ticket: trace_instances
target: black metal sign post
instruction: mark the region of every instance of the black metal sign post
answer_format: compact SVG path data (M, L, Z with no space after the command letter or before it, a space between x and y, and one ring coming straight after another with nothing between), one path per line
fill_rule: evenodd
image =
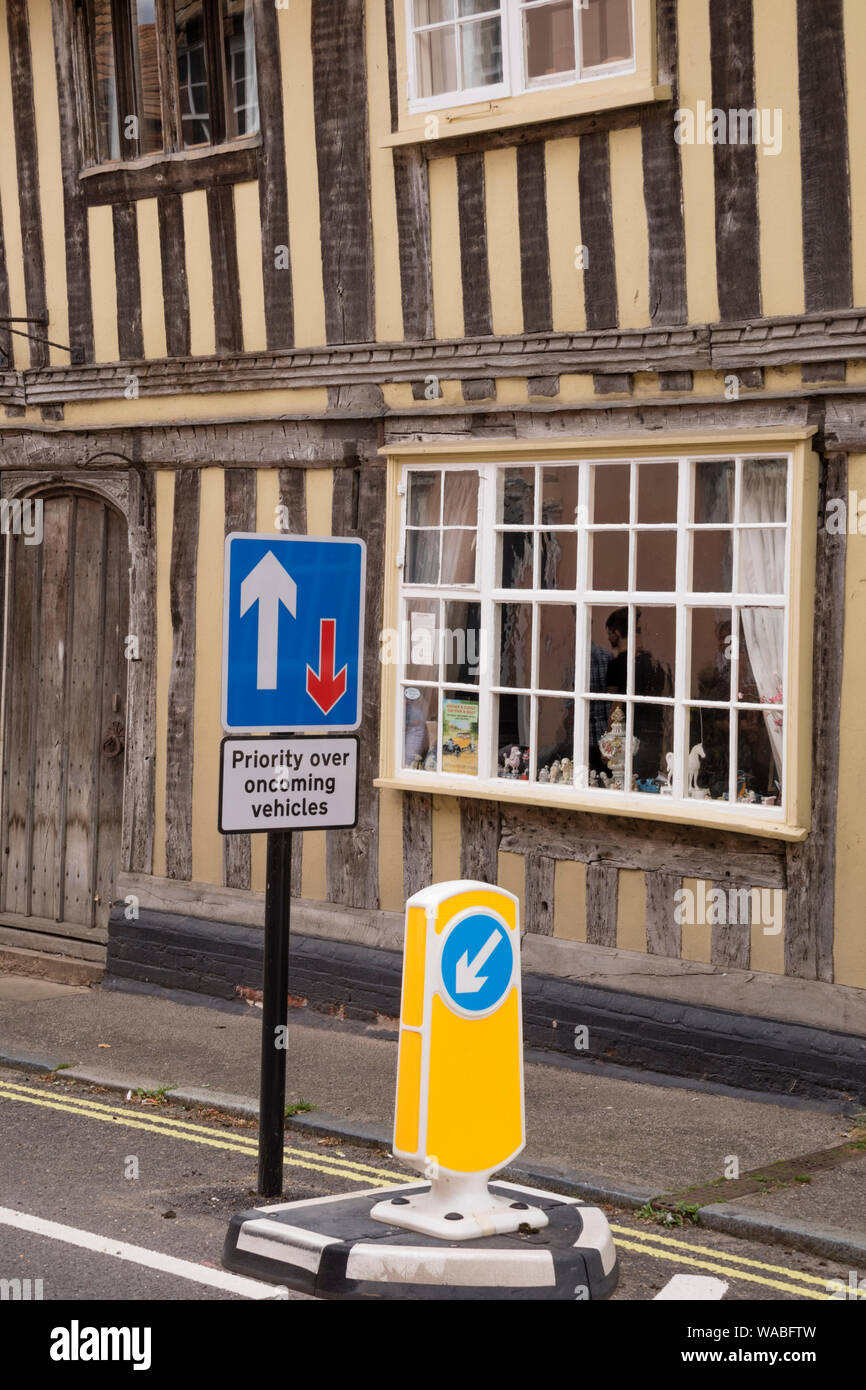
M286 1078L288 1005L288 973L291 894L292 831L269 831L267 839L263 999L259 1125L259 1147L258 1190L263 1197L276 1197L282 1194Z

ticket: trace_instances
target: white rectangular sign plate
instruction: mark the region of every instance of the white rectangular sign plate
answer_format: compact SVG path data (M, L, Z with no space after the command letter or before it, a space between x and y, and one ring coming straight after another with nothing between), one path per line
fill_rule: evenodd
M231 737L221 740L220 754L219 832L226 833L353 828L357 821L358 767L358 738L353 736L329 737Z

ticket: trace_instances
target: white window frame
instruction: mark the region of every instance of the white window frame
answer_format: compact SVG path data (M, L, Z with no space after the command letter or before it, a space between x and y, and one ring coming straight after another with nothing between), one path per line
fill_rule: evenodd
M785 822L787 805L795 799L793 781L797 770L787 764L797 687L789 688L792 621L792 541L794 521L795 454L789 446L771 446L657 453L551 458L517 454L456 464L425 459L401 465L397 611L401 648L397 673L394 727L394 768L401 781L454 793L456 782L506 800L518 788L564 802L597 802L599 808L627 814L637 805L677 812L711 809L735 820L746 813L771 823ZM729 719L729 801L698 799L687 795L686 732L691 708L767 712L767 705L694 699L689 692L688 609L730 609L732 632L739 634L741 608L779 608L784 614L784 702L772 708L784 718L782 793L775 807L737 801L738 720ZM530 705L530 778L527 783L498 776L498 729L493 718L498 693L538 695L538 636L533 637L531 685L527 691L497 686L499 653L495 606L502 603L561 604L577 607L574 690L553 693L574 701L574 766L583 766L592 696L622 704L627 716L625 790L617 791L575 783L571 788L537 781L537 697ZM405 543L409 476L414 472L453 472L459 469L478 472L478 539L474 585L409 584L405 582ZM589 613L593 607L630 608L630 652L634 650L634 608L664 607L676 610L676 664L672 697L611 696L589 690ZM480 604L482 668L477 687L445 680L440 642L438 680L417 680L405 675L406 602L413 599ZM741 521L742 474L746 459L787 462L786 519L776 527L785 530L784 586L781 595L751 594L738 590L740 534L746 529L760 529L766 524ZM508 531L541 535L552 530L578 537L575 590L540 589L541 539L534 544L533 589L502 589L495 586L499 534ZM636 703L668 705L674 709L674 784L670 798L631 791L631 741ZM447 691L462 693L471 689L479 696L478 774L442 773L442 695ZM439 695L436 773L404 767L404 690L437 687ZM690 518L696 463L735 460L735 490L732 520L728 523L696 523ZM691 538L700 531L732 533L732 591L698 593L689 588ZM637 590L635 586L636 536L646 531L674 531L677 536L676 588L670 591ZM638 522L637 468L648 463L678 464L678 514L675 522L653 524ZM604 591L590 589L590 533L618 531L629 536L629 589ZM603 524L588 520L593 467L630 466L630 514L628 523ZM554 527L542 521L541 469L572 466L579 468L578 513L574 525ZM535 470L533 523L500 523L497 519L497 475L504 469ZM738 651L735 643L731 670L731 694L738 691ZM629 662L629 688L633 685L633 663Z
M637 68L635 8L636 0L630 0L632 58L625 62L605 64L583 70L581 59L581 0L573 0L575 35L575 67L573 71L532 79L527 77L523 36L523 15L525 10L543 7L550 0L501 0L500 8L426 25L415 25L413 0L404 0L407 42L408 88L408 107L412 114L512 97L553 88L575 85L635 72ZM429 97L420 97L417 67L416 34L498 16L502 19L503 81L485 86L461 89ZM458 66L460 61L460 46L458 42Z

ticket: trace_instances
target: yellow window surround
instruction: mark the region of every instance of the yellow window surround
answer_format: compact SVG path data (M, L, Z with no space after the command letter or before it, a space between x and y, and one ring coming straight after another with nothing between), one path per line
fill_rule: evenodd
M634 0L634 70L531 89L521 93L463 103L456 97L454 103L411 110L408 95L409 75L408 40L404 0L394 2L399 119L397 132L381 134L381 146L408 144L470 133L497 130L525 124L562 119L672 99L672 86L658 83L655 44L655 6L653 0Z
M667 800L638 793L615 793L615 803L599 791L499 779L477 780L470 776L402 769L397 760L398 664L384 661L381 666L380 775L374 785L394 789L547 807L732 830L785 841L802 841L809 831L811 794L812 662L818 479L818 461L810 443L815 428L720 432L676 433L616 436L601 440L559 439L554 442L529 440L395 444L379 450L388 467L383 632L397 632L399 620L402 478L406 464L442 467L502 462L514 466L544 462L632 460L641 461L686 454L696 458L783 452L791 456L790 569L789 573L786 696L783 803L777 815L755 812L745 803L730 807L705 800Z

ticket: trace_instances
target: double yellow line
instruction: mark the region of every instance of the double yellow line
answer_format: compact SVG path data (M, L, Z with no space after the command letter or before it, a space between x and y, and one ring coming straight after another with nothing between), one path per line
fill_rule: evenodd
M624 1249L670 1263L685 1265L694 1270L702 1270L812 1300L828 1301L834 1298L827 1290L829 1281L827 1276L815 1276L788 1267L776 1265L662 1235L649 1230L612 1223L611 1229L615 1236L617 1249ZM856 1297L866 1298L866 1292L858 1290ZM779 1274L783 1279L768 1277ZM699 1256L712 1257L703 1260Z
M226 1151L242 1153L254 1159L257 1152L257 1138L179 1119L152 1111L140 1117L121 1106L56 1093L44 1088L0 1081L0 1098L55 1110L102 1122L161 1134ZM408 1180L395 1172L331 1155L323 1156L286 1145L283 1160L289 1166L342 1178L364 1186L379 1185L398 1185Z

